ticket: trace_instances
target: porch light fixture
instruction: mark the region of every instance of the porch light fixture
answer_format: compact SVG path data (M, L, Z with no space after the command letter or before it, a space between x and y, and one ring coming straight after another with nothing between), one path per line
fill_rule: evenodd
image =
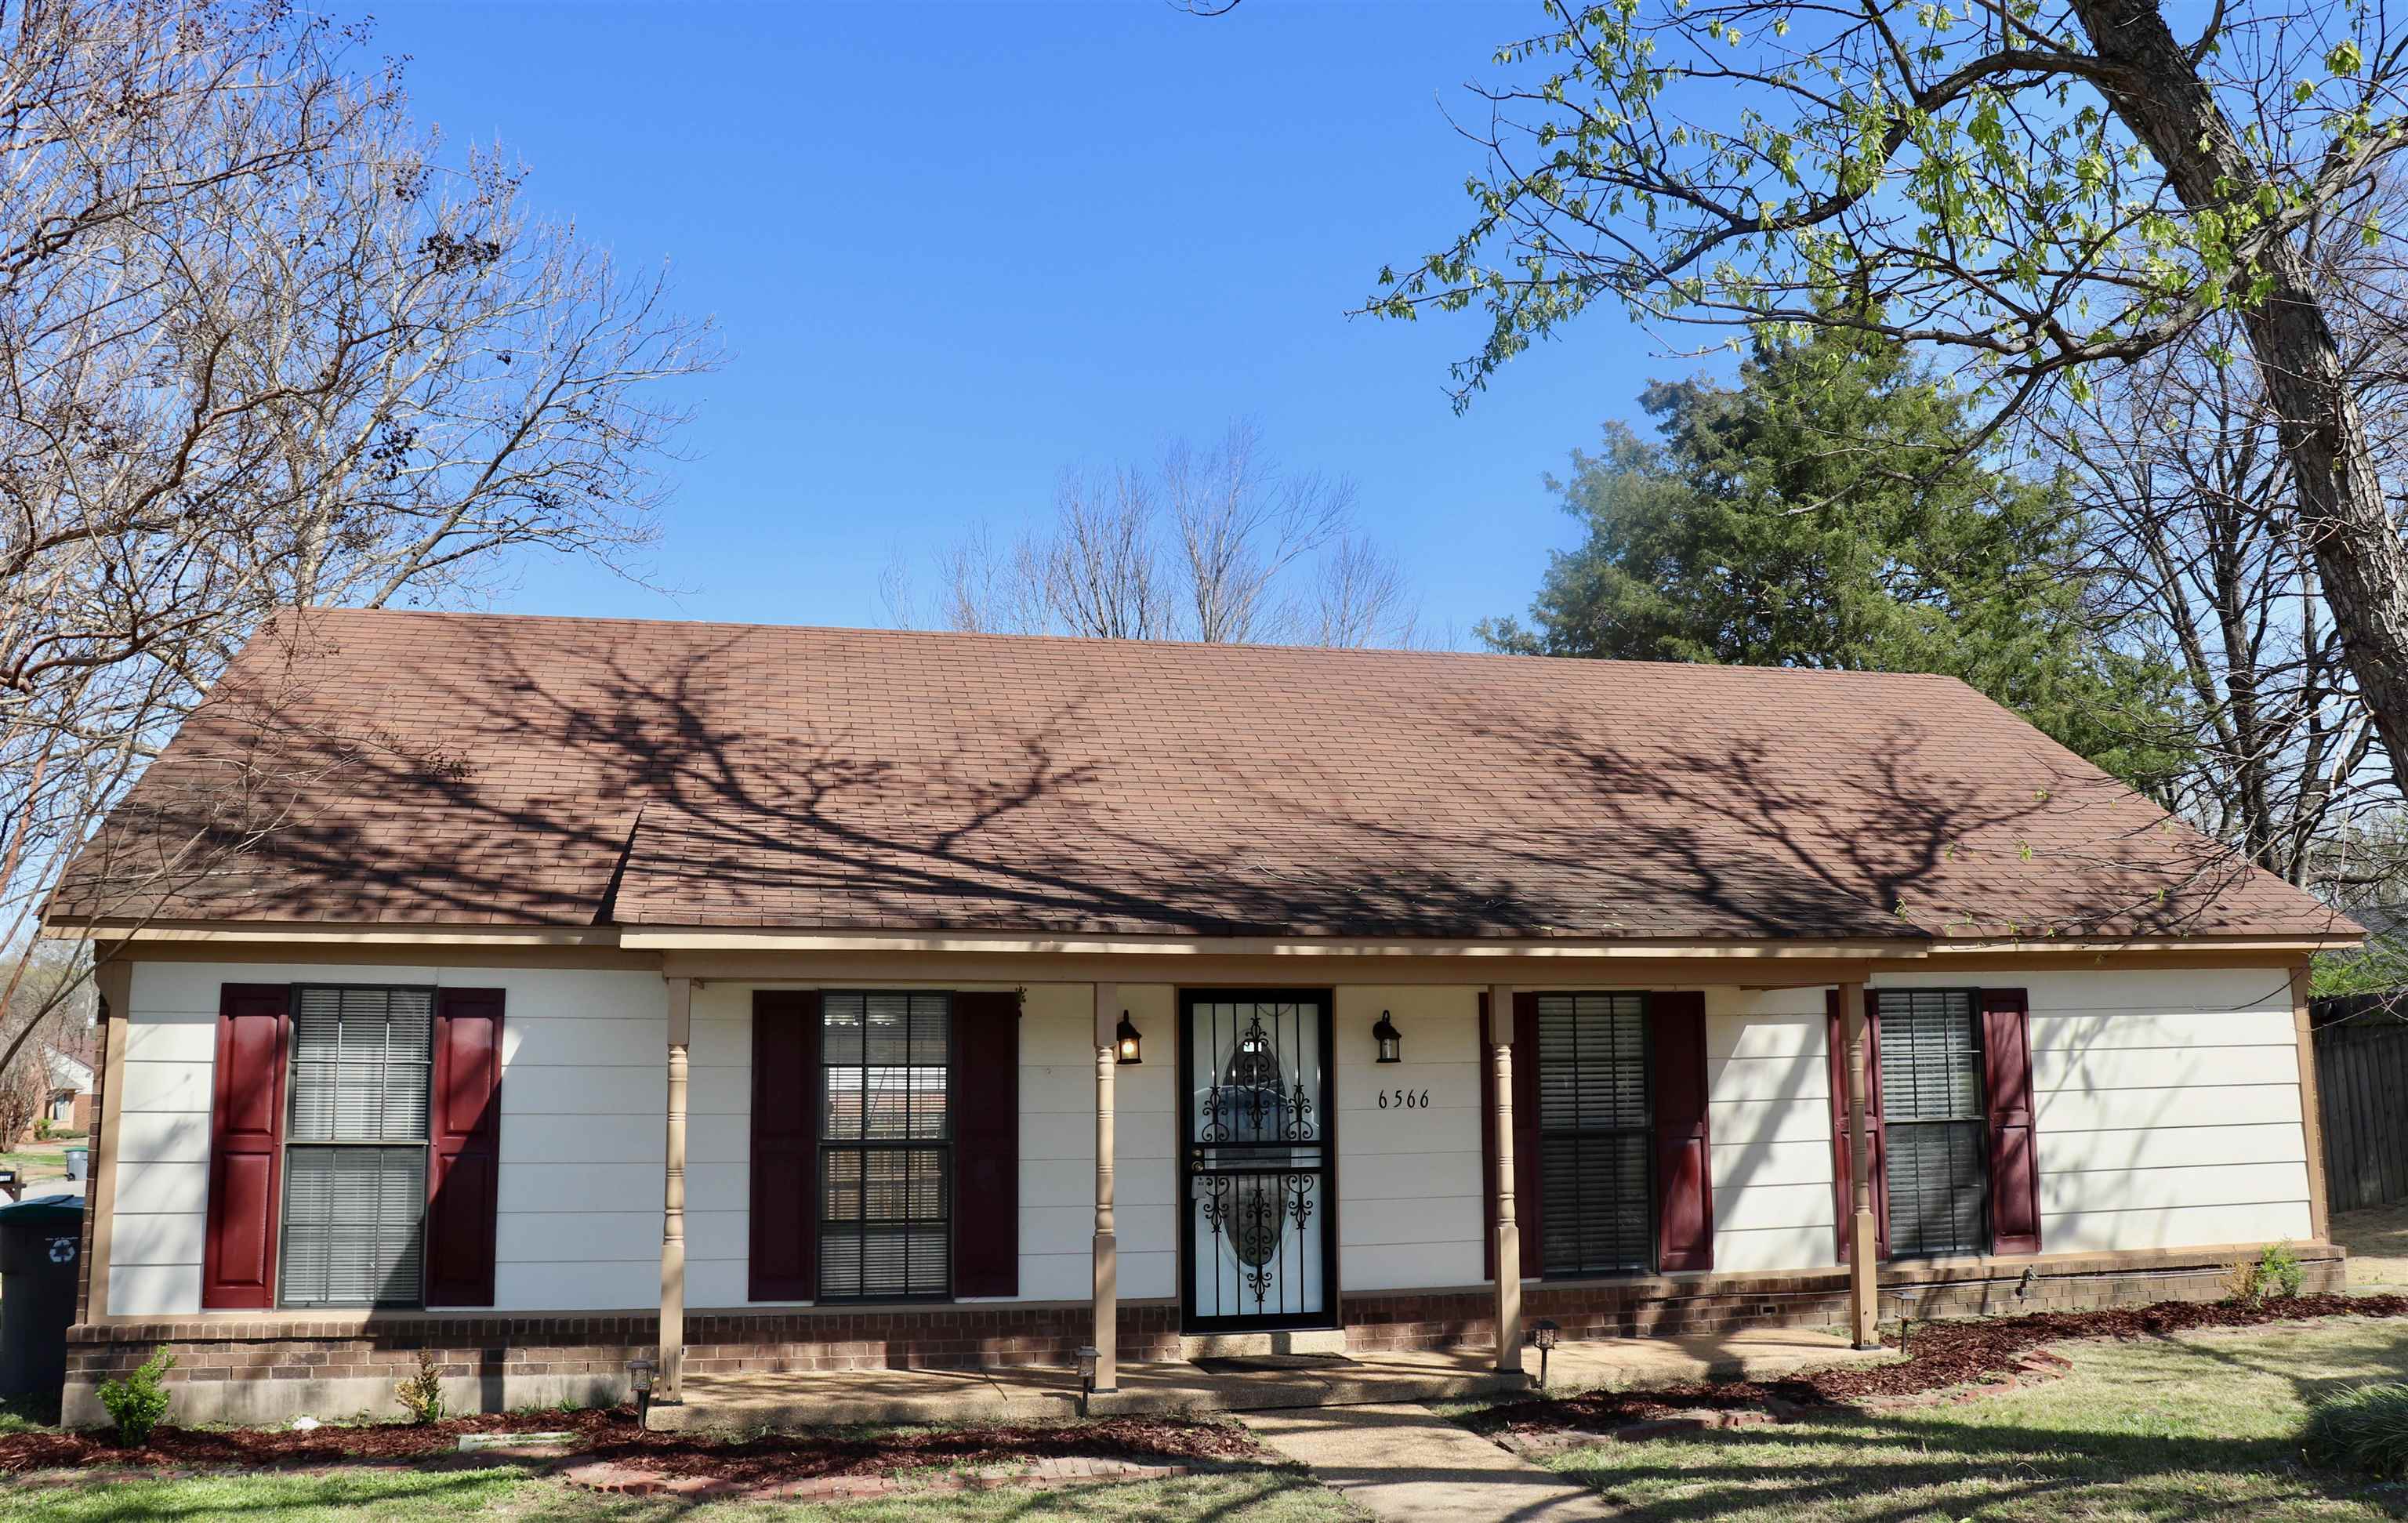
M1088 1399L1093 1393L1100 1356L1098 1347L1092 1345L1082 1345L1076 1352L1081 1387L1079 1409L1082 1418L1087 1415Z
M1539 1319L1530 1324L1526 1336L1526 1342L1541 1353L1540 1387L1543 1389L1547 1385L1548 1356L1559 1340L1559 1325L1553 1320Z
M653 1388L657 1366L652 1358L639 1356L628 1360L626 1366L637 1402L639 1429L643 1426Z
M1401 1059L1401 1035L1394 1025L1389 1011L1383 1010L1372 1031L1377 1046L1377 1062L1383 1064L1399 1063Z
M1117 1063L1121 1065L1135 1065L1141 1063L1140 1051L1141 1035L1133 1024L1128 1012L1124 1010L1116 1030Z

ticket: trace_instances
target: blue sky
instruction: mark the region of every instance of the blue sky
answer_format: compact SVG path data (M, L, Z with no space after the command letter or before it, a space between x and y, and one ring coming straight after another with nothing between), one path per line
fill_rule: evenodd
M1444 120L1500 42L1539 25L1538 5L1252 0L1227 18L1199 21L1159 0L1093 0L1077 5L405 5L378 12L376 49L408 55L415 111L456 142L498 139L532 169L534 198L633 265L667 259L682 309L716 317L732 361L684 393L699 410L652 569L672 598L559 561L533 566L503 606L525 611L853 625L886 623L878 578L898 548L916 555L983 520L1004 537L1044 513L1062 467L1149 456L1180 433L1207 442L1234 417L1250 417L1283 463L1354 477L1368 526L1403 559L1432 631L1525 608L1546 557L1572 530L1540 482L1608 418L1630 415L1647 377L1693 370L1603 309L1514 364L1466 418L1449 410L1445 367L1482 337L1475 318L1400 323L1347 318L1383 263L1412 258L1461 229L1477 153Z

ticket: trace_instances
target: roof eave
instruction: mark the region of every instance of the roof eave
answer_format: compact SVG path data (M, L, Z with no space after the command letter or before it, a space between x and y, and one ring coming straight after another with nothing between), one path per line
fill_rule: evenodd
M2053 953L2251 953L2308 955L2356 948L2366 939L2358 929L2186 936L2165 934L1937 939L1909 935L1854 938L1436 938L1105 933L700 926L602 926L97 920L46 923L45 938L129 943L246 943L587 948L638 952L892 953L1062 955L1103 954L1179 957L1203 955L1280 957L1459 957L1571 961L1666 960L1753 963L1819 960L1945 960L1970 955Z

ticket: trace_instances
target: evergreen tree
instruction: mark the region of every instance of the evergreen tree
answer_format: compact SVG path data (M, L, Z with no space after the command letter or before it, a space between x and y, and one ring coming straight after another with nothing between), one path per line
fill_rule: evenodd
M1808 338L1759 338L1733 387L1700 380L1651 384L1641 397L1661 438L1656 442L1609 423L1601 453L1574 452L1570 476L1547 482L1588 529L1585 544L1554 557L1526 626L1512 619L1484 621L1476 632L1495 648L1529 654L1942 673L1956 676L2017 711L2069 747L2143 789L2161 788L2183 761L2171 672L2119 653L2086 617L2079 582L2070 571L2080 522L2062 489L1961 453L1971 425L1964 401L1914 365L1899 346L1860 333L1820 330Z

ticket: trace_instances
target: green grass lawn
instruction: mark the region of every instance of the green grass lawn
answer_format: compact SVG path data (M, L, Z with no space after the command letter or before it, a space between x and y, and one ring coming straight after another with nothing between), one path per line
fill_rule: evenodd
M289 1475L254 1473L164 1480L119 1478L37 1485L0 1480L0 1523L156 1523L206 1518L241 1518L250 1523L314 1523L350 1520L431 1523L471 1518L529 1523L571 1519L607 1520L610 1523L742 1523L799 1516L842 1523L918 1523L922 1520L999 1523L1019 1519L1105 1523L1361 1523L1363 1514L1297 1472L1251 1466L1219 1473L1156 1482L893 1498L842 1504L719 1503L697 1507L675 1500L604 1498L514 1469L381 1471Z
M2408 1488L2306 1471L2292 1440L2310 1401L2324 1390L2408 1373L2408 1328L2398 1323L2342 1321L2129 1343L2065 1345L2074 1372L2047 1386L1956 1406L1567 1451L1545 1461L1660 1520L1728 1519L1749 1523L1991 1519L2035 1523L2153 1523L2179 1519L2373 1519L2408 1514Z

